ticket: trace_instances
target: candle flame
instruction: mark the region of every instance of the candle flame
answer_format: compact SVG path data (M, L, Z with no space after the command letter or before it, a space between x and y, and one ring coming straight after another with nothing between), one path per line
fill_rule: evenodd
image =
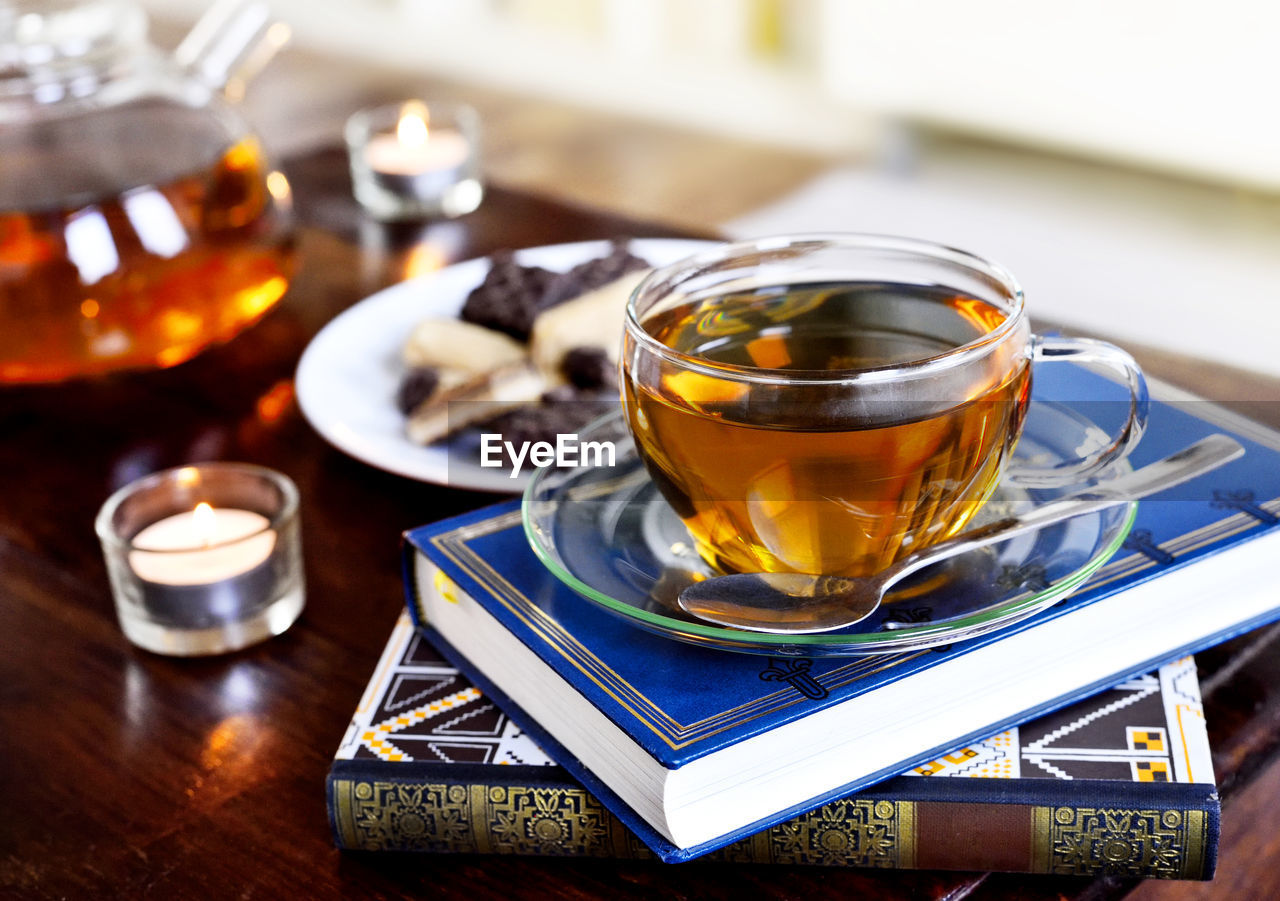
M207 547L213 543L216 525L216 515L210 504L206 502L199 502L192 513L194 527L203 545Z
M416 103L407 103L403 108L397 127L397 138L401 144L407 147L419 147L426 143L428 136L428 111L424 104Z

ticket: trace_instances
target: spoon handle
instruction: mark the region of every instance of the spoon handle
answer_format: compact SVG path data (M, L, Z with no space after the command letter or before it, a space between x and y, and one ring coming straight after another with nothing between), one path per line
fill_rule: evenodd
M1126 474L1032 509L1024 514L1005 518L926 548L899 561L880 575L885 588L918 569L950 557L1081 515L1094 512L1169 488L1209 471L1243 454L1245 448L1227 435L1213 434L1176 453Z

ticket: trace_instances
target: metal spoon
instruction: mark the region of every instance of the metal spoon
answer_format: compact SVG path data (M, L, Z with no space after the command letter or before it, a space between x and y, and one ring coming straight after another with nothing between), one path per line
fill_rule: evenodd
M1155 493L1212 470L1244 453L1244 447L1227 435L1213 434L1181 451L1129 473L1033 509L1022 515L1012 516L956 536L908 556L880 572L866 577L845 577L790 573L735 574L709 578L686 587L679 596L679 605L690 614L708 622L755 632L795 634L824 632L852 625L874 613L890 588L907 575L936 562L990 544Z

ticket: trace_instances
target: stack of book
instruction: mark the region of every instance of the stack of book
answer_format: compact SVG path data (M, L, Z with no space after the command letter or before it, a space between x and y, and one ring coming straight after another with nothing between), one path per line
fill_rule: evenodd
M1206 878L1213 872L1219 809L1190 653L1280 617L1280 598L1260 575L1280 551L1280 437L1201 401L1180 398L1153 404L1149 429L1132 461L1139 466L1214 432L1231 432L1247 447L1245 457L1198 479L1196 490L1143 501L1125 547L1066 601L1001 630L944 647L861 658L770 658L682 644L645 632L576 596L543 567L526 544L516 501L415 530L405 536L406 580L413 626L398 625L347 734L329 779L330 811L338 843L345 848L635 856L648 853L671 863L708 855L730 860Z
M842 798L710 853L708 860L895 868L972 869L1078 874L1100 871L1204 879L1213 869L1219 811L1193 658L1186 657L1046 716L966 746L861 793ZM402 614L340 747L328 780L328 806L338 845L353 850L649 858L653 852L435 649Z

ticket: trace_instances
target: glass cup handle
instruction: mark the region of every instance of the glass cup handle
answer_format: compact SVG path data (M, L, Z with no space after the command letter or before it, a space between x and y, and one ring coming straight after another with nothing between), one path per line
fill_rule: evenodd
M1055 336L1034 336L1031 345L1032 363L1063 361L1101 364L1119 375L1130 392L1128 415L1126 421L1108 445L1086 456L1047 467L1015 466L1006 471L1006 478L1019 485L1030 487L1057 487L1081 483L1126 456L1139 441L1145 428L1149 409L1149 395L1146 381L1138 364L1126 351L1106 342L1083 338Z

